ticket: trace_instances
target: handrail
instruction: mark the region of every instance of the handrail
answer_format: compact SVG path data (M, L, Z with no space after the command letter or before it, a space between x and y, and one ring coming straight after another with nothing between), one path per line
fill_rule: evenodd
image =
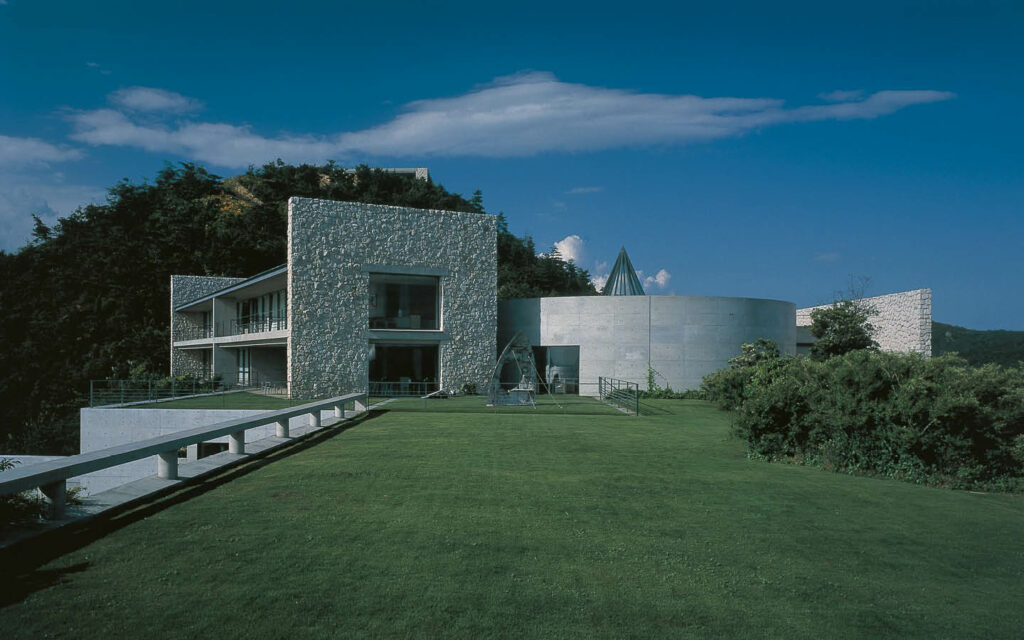
M167 479L177 479L177 454L181 447L228 435L230 453L244 454L245 430L277 422L277 437L288 437L288 425L290 418L309 413L310 426L320 427L320 411L333 406L336 417L342 417L344 405L350 402L355 403L356 411L366 411L367 393L353 393L289 408L265 412L255 416L224 421L208 425L60 459L36 464L24 468L0 472L0 496L17 493L39 487L51 502L51 517L59 517L63 514L65 485L66 479L155 455L159 455L158 476Z

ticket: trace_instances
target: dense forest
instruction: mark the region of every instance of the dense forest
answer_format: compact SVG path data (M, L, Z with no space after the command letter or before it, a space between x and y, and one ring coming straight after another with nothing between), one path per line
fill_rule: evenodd
M486 213L480 191L466 198L430 181L363 167L348 171L336 166L292 166L277 162L225 179L193 164L166 167L152 183L136 184L124 181L110 189L106 204L84 206L50 228L37 219L31 242L14 253L0 252L0 433L0 451L10 453L69 454L78 451L78 409L86 404L90 379L124 377L141 372L166 375L169 356L169 275L188 274L245 277L286 262L286 202L292 196ZM538 257L532 238L511 235L503 215L498 214L499 297L596 294L587 272L553 253Z
M953 325L936 322L932 323L932 349L935 356L951 353L956 353L972 365L979 365L993 363L1005 366L1016 366L1024 361L1024 331L990 330L973 330Z

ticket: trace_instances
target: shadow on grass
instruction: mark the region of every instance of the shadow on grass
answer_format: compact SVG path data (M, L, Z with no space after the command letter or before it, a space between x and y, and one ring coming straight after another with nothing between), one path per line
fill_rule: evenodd
M32 593L63 582L65 576L86 570L91 563L85 562L57 569L40 569L46 564L62 556L80 549L109 534L170 507L204 494L226 483L254 472L272 463L300 453L380 415L380 412L366 412L335 427L331 427L315 433L290 446L263 454L254 454L242 463L149 495L137 501L78 522L74 522L18 543L0 551L0 566L3 570L0 580L0 609L23 600Z

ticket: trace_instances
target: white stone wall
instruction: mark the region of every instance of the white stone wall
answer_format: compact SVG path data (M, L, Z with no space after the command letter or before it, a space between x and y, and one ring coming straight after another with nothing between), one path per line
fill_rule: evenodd
M931 330L932 317L930 288L909 291L874 297L864 298L859 301L876 310L869 317L869 322L877 329L874 338L882 350L909 353L920 353L929 357L932 351ZM810 311L831 305L822 305L814 307L796 310L797 327L811 326Z
M197 353L173 348L174 340L179 340L186 330L199 328L200 324L195 314L174 312L175 307L208 295L244 280L243 278L177 275L172 275L170 289L170 338L171 344L170 375L181 375L190 374L205 378L209 372L203 370L201 357Z
M496 360L497 288L496 220L489 215L297 198L289 199L288 284L288 320L291 333L288 350L288 366L293 393L317 396L366 390L369 352L369 272L377 265L440 276L442 328L435 336L440 343L441 388L456 389L468 381L483 389Z

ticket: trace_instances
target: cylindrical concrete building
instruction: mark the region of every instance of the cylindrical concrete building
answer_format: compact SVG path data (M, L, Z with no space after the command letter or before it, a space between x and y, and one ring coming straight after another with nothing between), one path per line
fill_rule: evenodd
M696 389L705 375L728 366L728 360L738 355L742 344L765 338L774 340L783 354L794 354L796 349L796 309L794 303L767 299L681 296L577 296L504 300L499 302L498 325L499 349L521 330L535 347L578 347L579 392L583 395L596 395L598 376L616 378L638 383L645 389L649 367L656 371L657 384L679 390ZM567 350L559 349L557 369L562 380L572 365L565 362Z

